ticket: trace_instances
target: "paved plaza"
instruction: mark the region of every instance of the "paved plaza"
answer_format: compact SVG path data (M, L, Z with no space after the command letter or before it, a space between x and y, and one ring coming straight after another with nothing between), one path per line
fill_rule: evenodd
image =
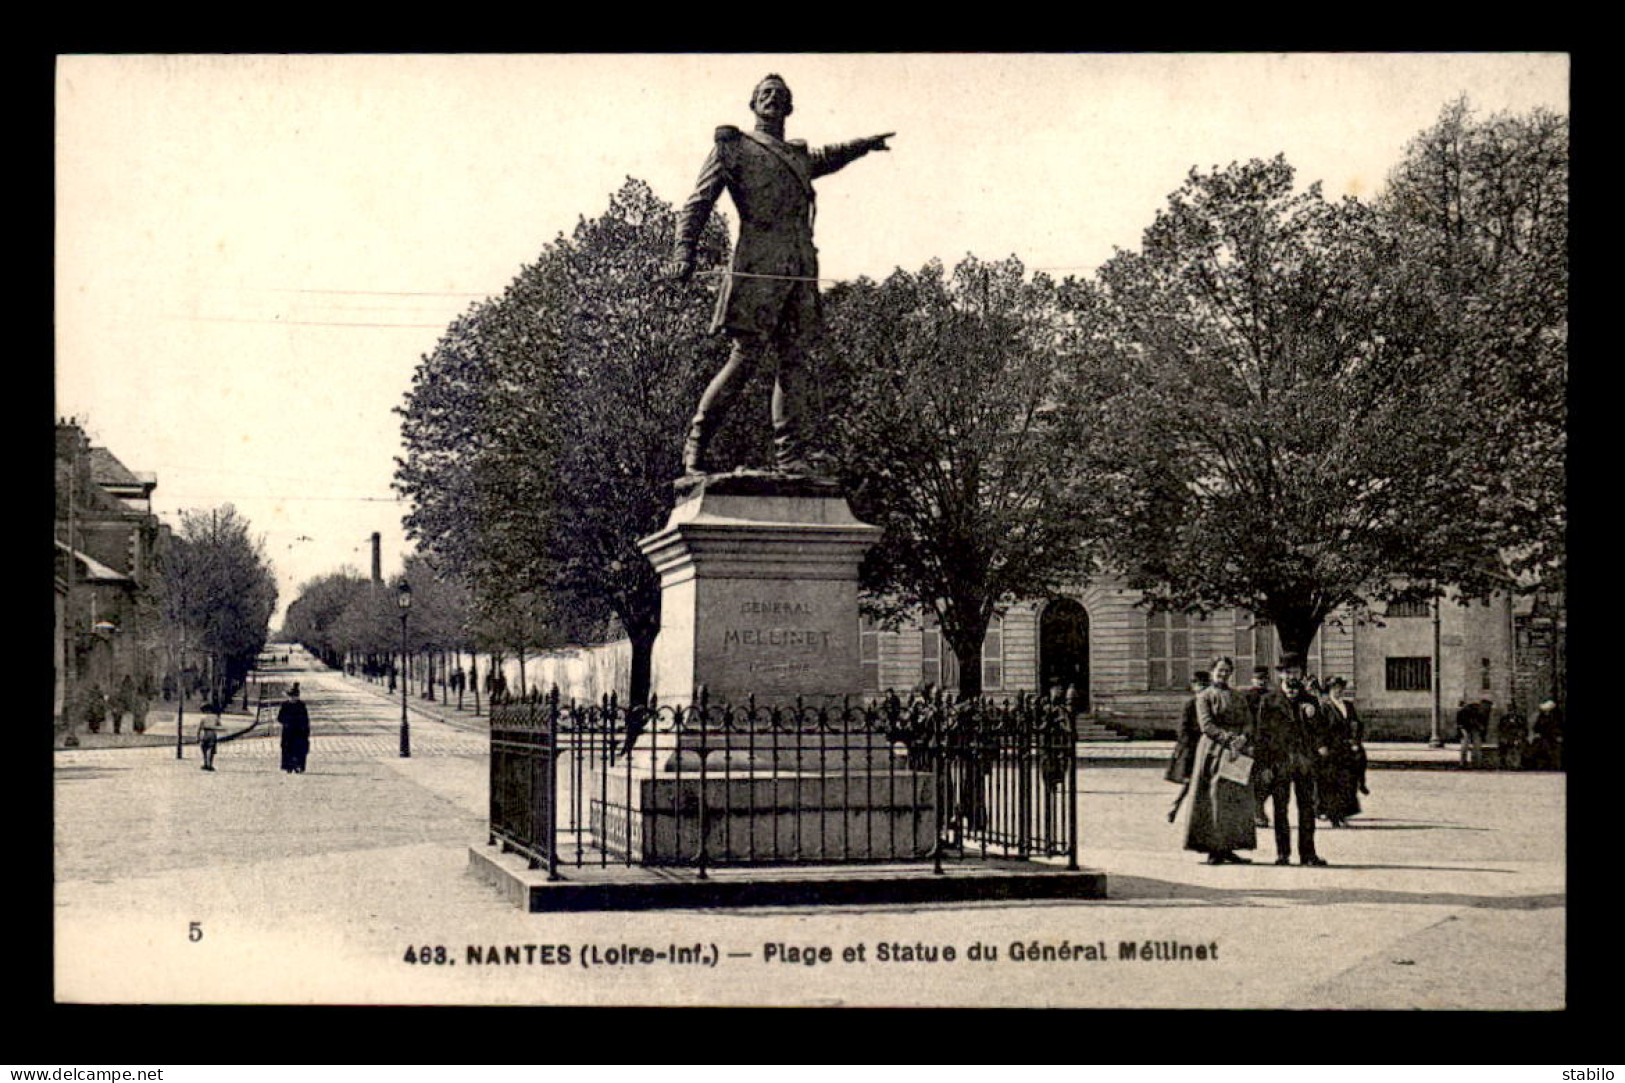
M1211 867L1181 849L1165 814L1175 791L1154 768L1093 762L1081 768L1082 863L1108 873L1111 898L1103 901L529 915L468 874L468 848L486 840L486 739L479 720L455 710L412 714L412 759L397 756L399 705L376 686L331 672L299 672L315 725L308 774L281 773L274 741L249 737L222 745L214 774L203 772L194 746L177 762L172 746L82 750L55 753L57 999L78 1002L541 1004L785 1004L1547 1009L1564 1008L1565 949L1564 776L1444 770L1372 770L1366 812L1344 830L1322 829L1320 848L1331 868L1274 867L1271 833L1261 830L1255 866Z

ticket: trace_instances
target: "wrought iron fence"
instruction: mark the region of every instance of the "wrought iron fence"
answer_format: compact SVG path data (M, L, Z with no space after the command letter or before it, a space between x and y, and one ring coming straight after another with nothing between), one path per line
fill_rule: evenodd
M523 855L556 878L559 865L639 864L707 867L761 864L932 861L939 872L944 858L1064 857L1077 868L1076 744L1072 715L1060 701L1024 697L998 703L938 696L831 706L710 704L703 692L695 706L622 707L612 696L595 703L562 702L556 690L546 696L494 703L491 710L489 843Z

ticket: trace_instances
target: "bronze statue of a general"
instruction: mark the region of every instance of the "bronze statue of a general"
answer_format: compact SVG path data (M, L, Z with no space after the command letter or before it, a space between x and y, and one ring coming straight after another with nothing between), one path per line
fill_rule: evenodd
M730 192L740 220L738 241L718 298L711 330L723 330L733 339L729 359L705 390L693 420L683 452L684 469L691 475L708 471L707 447L742 386L767 352L776 355L777 367L772 403L776 470L790 475L811 475L803 444L809 347L819 330L821 320L816 249L811 241L816 197L811 182L874 150L885 150L890 133L810 150L804 141L785 141L783 123L792 110L791 90L779 75L767 75L753 91L750 106L758 121L752 131L721 125L695 189L678 215L672 273L682 280L692 275L697 241L722 190Z

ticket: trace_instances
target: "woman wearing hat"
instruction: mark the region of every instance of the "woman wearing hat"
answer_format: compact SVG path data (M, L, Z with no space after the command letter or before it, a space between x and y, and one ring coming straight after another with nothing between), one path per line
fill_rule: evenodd
M1212 667L1212 683L1198 694L1196 701L1199 736L1196 748L1190 791L1183 815L1184 848L1207 854L1209 864L1245 864L1251 862L1234 851L1256 849L1256 804L1252 791L1250 774L1239 778L1239 771L1249 768L1254 723L1246 699L1228 683L1235 666L1229 657L1220 657Z
M1366 758L1363 746L1363 725L1352 702L1342 698L1348 682L1338 675L1328 682L1322 708L1328 740L1328 755L1318 763L1317 781L1319 813L1325 816L1333 827L1344 827L1347 819L1361 811L1358 793L1362 789Z

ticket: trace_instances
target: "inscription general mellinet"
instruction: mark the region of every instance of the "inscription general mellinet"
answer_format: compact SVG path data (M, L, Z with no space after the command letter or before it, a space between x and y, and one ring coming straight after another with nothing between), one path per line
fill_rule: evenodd
M831 637L829 630L813 627L742 627L725 627L723 634L723 647L734 649L753 647L767 647L794 648L810 652L823 652L829 649ZM740 603L740 614L745 616L814 617L814 607L805 601L748 600Z

